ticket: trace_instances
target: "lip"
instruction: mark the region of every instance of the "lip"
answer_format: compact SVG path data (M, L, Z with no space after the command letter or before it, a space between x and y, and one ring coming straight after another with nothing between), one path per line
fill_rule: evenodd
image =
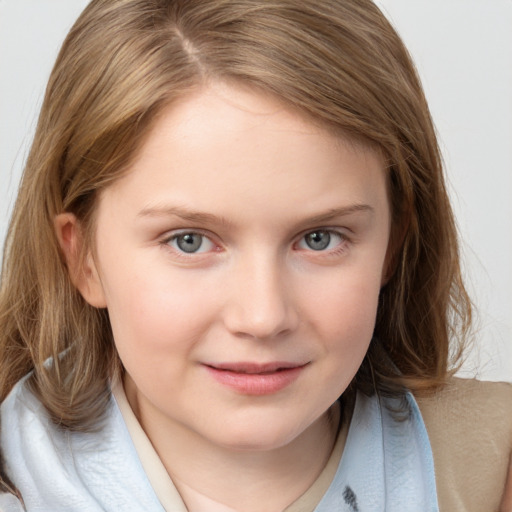
M274 362L269 363L235 362L234 363L204 364L205 368L214 379L221 384L232 389L241 394L257 396L272 394L279 392L293 383L300 375L305 368L310 363Z

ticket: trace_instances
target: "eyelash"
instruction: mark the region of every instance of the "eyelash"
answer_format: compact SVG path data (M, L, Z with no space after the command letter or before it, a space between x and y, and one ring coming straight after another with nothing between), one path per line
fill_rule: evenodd
M160 243L163 247L171 250L175 256L186 259L203 257L212 252L221 252L221 246L213 241L211 235L201 231L193 230L186 230L176 231L162 239ZM307 244L306 239L307 235L312 235L320 233L324 233L330 235L329 244L332 240L332 236L338 237L339 241L334 248L328 249L322 249L316 250L312 248L297 248L299 250L325 257L334 256L341 254L347 250L347 245L351 242L345 233L337 229L329 228L317 228L303 233L293 245L294 250L301 243ZM206 239L213 247L213 249L197 252L188 252L184 251L178 247L173 247L173 243L177 241L180 237L184 237L188 235L199 235L202 239L202 244Z

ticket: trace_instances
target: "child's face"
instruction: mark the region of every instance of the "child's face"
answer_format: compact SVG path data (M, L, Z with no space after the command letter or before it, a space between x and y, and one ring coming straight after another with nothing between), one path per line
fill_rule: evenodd
M218 446L266 450L287 444L308 428L313 428L354 377L371 341L391 224L383 160L375 153L325 133L267 96L237 88L218 85L194 94L163 113L129 173L101 194L97 219L96 283L90 283L93 303L107 305L119 354L127 372L128 393L146 428L184 429Z

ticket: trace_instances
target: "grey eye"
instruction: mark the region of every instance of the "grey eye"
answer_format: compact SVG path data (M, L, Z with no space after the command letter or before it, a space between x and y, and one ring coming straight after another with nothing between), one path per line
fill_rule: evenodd
M196 233L185 233L177 236L173 238L172 243L176 248L186 253L194 253L198 252L202 248L204 239L205 238L203 235Z
M331 240L331 235L329 231L323 230L319 230L307 234L304 238L307 247L315 251L320 251L324 250L329 247Z

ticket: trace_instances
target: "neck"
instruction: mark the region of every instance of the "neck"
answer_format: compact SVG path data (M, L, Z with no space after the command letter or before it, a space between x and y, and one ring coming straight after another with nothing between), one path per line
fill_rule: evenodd
M142 410L127 389L130 404L178 490L189 512L207 511L212 512L255 512L263 510L270 512L280 512L302 495L318 477L327 463L335 441L338 428L339 412L338 407L333 408L334 414L325 414L287 444L270 450L242 450L219 446L179 424L173 423L151 422L151 411Z
M208 457L197 453L191 458L199 464L184 464L184 460L190 460L190 454L184 453L181 462L169 460L163 455L164 464L187 505L190 512L209 510L211 512L237 511L252 512L264 510L270 512L280 512L297 499L311 486L323 470L331 453L336 433L326 418L322 419L287 445L278 449L264 452L233 452L215 453L209 452Z

